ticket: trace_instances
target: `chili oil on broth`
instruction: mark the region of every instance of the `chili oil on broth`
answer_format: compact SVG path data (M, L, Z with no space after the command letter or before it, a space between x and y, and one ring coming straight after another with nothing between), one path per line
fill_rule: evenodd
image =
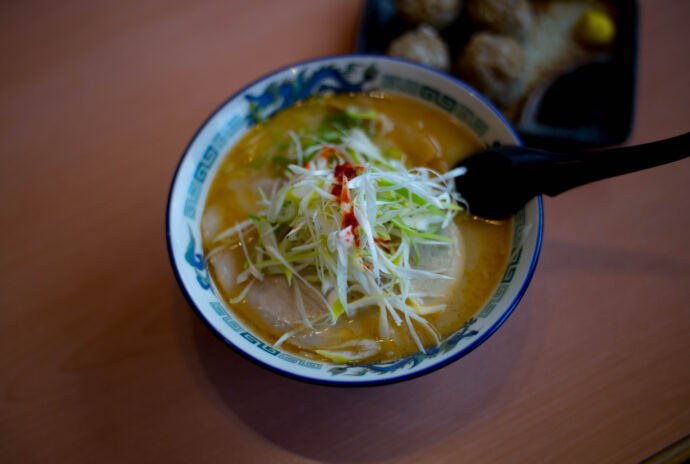
M309 132L316 131L326 115L353 105L384 115L395 124L389 132L375 141L383 150L395 147L405 154L408 166L424 166L443 172L465 157L482 149L482 144L463 126L440 111L424 103L400 96L378 92L370 94L344 94L316 97L283 110L252 128L226 156L209 190L202 220L203 247L205 256L217 246L213 241L217 234L247 219L248 214L254 214L261 210L259 188L268 194L279 175L274 159L289 142L288 130ZM445 291L446 310L425 316L444 338L467 322L491 295L504 271L510 246L511 221L487 221L460 211L454 219L459 232L463 259L460 274ZM240 319L258 335L272 344L287 330L267 324L262 311L282 311L286 309L284 301L263 302L260 309L253 307L248 298L231 305L228 300L239 292L234 280L243 269L245 259L239 240L220 252L214 251L209 263L209 270L216 287L227 304ZM378 362L391 360L419 351L404 322L398 328L387 315L393 337L383 340L379 333L379 309L359 309L351 319L344 313L335 325L329 328L329 337L345 341L362 338L377 340L380 346L378 353L361 362ZM315 350L325 347L299 346L289 339L280 346L302 357L324 360ZM413 323L424 346L433 345L434 339L418 322ZM254 234L244 238L250 248L257 242ZM283 280L278 285L287 286L283 275L270 278ZM304 299L310 298L309 291L303 291ZM294 298L293 293L288 291L289 298Z

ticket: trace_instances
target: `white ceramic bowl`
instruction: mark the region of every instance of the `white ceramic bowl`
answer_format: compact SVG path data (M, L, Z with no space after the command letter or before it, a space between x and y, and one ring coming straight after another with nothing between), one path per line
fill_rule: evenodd
M420 65L394 58L366 55L346 55L318 59L289 66L257 80L228 99L206 120L190 142L180 161L170 189L167 213L167 237L170 259L178 281L193 308L212 331L235 350L261 365L282 374L317 383L341 385L369 385L395 382L422 375L456 360L475 348L490 336L516 307L533 274L541 244L543 219L541 198L532 199L514 218L513 248L507 270L491 297L470 321L442 341L439 347L390 362L360 365L342 365L303 359L272 346L244 325L214 291L202 259L200 220L210 184L224 157L250 128L257 109L264 117L312 94L337 91L367 91L379 89L427 102L462 122L487 145L521 144L517 134L495 108L472 88L448 75Z

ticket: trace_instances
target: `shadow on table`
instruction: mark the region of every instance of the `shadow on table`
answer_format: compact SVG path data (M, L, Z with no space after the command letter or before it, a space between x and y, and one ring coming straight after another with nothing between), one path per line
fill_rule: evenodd
M313 459L330 462L368 462L414 454L470 426L478 414L490 406L510 377L524 377L528 372L517 372L514 368L530 327L530 301L525 300L493 338L459 361L440 370L420 378L393 385L359 388L329 387L309 384L283 377L253 364L231 350L212 334L189 310L178 318L187 358L194 369L198 369L232 414L238 417L259 434L278 446L291 452Z
M253 364L231 350L211 333L186 305L181 305L177 317L186 359L197 373L201 382L233 421L240 420L262 437L288 452L316 460L336 463L371 462L417 454L452 437L461 437L481 419L498 416L519 396L519 387L528 384L533 355L540 350L544 320L552 316L540 306L539 293L532 296L529 290L520 305L499 331L476 350L455 363L423 377L393 385L352 389L311 385L277 375ZM683 270L683 263L650 254L608 248L598 249L556 240L545 241L537 274L536 288L547 283L550 274L571 270L600 270L623 271L629 269L661 275L676 275Z

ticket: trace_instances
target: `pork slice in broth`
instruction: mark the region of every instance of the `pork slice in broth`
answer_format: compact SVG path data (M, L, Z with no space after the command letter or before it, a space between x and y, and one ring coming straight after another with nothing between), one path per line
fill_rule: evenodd
M201 228L203 240L207 243L212 243L214 238L217 236L221 229L225 215L225 209L218 205L214 205L207 208L202 215L201 224Z
M420 259L417 269L435 272L453 277L453 279L442 279L420 278L411 280L411 292L432 294L424 300L429 304L439 304L445 302L450 294L452 289L461 278L464 268L464 258L465 254L463 237L457 225L451 224L439 233L449 237L453 240L449 245L419 245Z
M231 293L236 288L236 280L238 272L238 266L233 251L228 248L217 253L209 259L210 264L213 268L216 283L227 293Z
M248 303L254 309L256 314L271 332L279 336L299 325L304 323L304 319L298 307L294 289L290 287L284 276L268 276L262 281L255 281L248 295ZM306 316L311 322L325 313L326 309L323 304L310 289L294 278L292 285L299 285Z
M278 338L290 330L302 328L289 338L289 343L301 348L312 349L323 349L332 354L343 356L351 360L366 358L378 352L378 345L376 341L358 337L358 331L344 316L334 325L330 324L330 313L321 300L301 282L293 280L292 285L299 285L306 316L312 322L313 330L305 326L304 319L297 304L294 290L283 276L269 276L262 282L258 281L254 283L248 295L248 302L267 329Z

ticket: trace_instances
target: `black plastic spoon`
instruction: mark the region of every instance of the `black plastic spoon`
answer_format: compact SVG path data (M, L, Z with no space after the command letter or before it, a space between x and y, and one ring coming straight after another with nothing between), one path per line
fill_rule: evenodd
M641 145L582 153L555 153L527 147L509 146L497 147L471 156L459 164L467 169L466 173L455 180L457 189L467 202L471 214L489 219L500 219L508 217L517 211L532 198L540 194L555 196L572 188L591 182L652 167L682 159L690 155L690 132L673 138Z

